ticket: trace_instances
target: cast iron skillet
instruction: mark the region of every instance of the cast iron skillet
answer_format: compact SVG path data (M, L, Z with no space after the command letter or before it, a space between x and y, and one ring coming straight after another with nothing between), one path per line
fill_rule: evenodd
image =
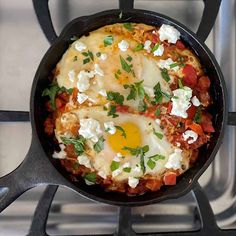
M222 141L223 133L228 115L227 110L227 99L225 83L221 70L213 55L209 50L204 43L200 41L194 33L178 22L166 16L149 11L139 10L123 10L123 18L119 19L120 10L110 10L89 16L79 17L68 24L64 29L58 38L45 54L39 66L34 79L32 87L30 105L30 114L32 129L32 142L29 151L21 165L12 172L4 177L0 178L0 198L0 212L4 209L19 196L24 192L30 188L44 184L59 185L65 186L90 199L108 204L124 206L138 206L156 203L168 199L180 197L190 191L201 175L213 160L219 148ZM70 181L68 174L62 169L57 160L50 157L54 150L54 144L44 133L43 123L47 114L44 108L43 100L41 95L43 90L49 83L48 77L54 67L68 47L70 42L70 38L75 35L79 37L89 32L105 25L125 21L141 23L159 26L163 24L169 24L174 26L180 31L182 40L194 50L207 70L212 82L211 89L214 104L211 108L211 113L215 116L213 121L216 132L214 133L210 143L201 148L198 161L194 166L178 179L178 183L174 186L163 186L159 192L149 192L141 196L129 197L125 195L117 193L103 191L100 186L88 186L82 181L75 183ZM231 113L231 124L236 124L235 114Z

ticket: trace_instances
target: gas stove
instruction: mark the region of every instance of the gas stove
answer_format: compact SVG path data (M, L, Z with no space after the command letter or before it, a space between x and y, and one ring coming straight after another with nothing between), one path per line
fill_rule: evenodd
M205 235L227 236L236 235L236 177L236 128L228 125L222 145L214 161L200 179L192 192L178 199L170 200L149 206L128 208L111 206L93 202L84 198L70 190L62 187L52 186L34 188L25 193L0 214L0 235L40 235L137 235L192 235L196 236ZM29 147L31 138L31 129L28 115L31 84L39 62L55 37L55 33L59 34L64 26L71 20L79 16L92 14L100 11L122 7L133 7L133 1L118 0L99 0L99 5L97 0L78 1L72 0L49 1L49 7L55 31L53 31L46 15L41 15L44 6L47 12L47 4L48 0L34 1L34 6L30 0L12 1L2 0L0 4L0 63L0 71L1 75L0 88L0 176L7 174L21 163ZM219 1L214 1L214 8L208 16L203 5L208 1L194 0L135 0L134 8L155 11L169 16L179 21L196 32L201 20L200 29L201 36L207 35L210 26L215 22L206 43L218 60L225 78L229 97L229 111L236 110L236 16L236 0L222 0L216 22L214 13ZM37 16L43 29L41 30L38 21Z

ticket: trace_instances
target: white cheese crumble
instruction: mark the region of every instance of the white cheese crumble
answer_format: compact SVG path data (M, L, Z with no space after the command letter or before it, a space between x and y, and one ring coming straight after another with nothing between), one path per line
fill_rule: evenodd
M98 170L98 175L104 179L106 179L107 175L106 175L105 171L101 170L99 172Z
M159 37L161 41L167 40L169 42L167 43L171 43L175 44L176 43L179 38L180 40L180 32L172 26L164 24L160 27L160 28L158 32L159 32Z
M148 52L152 51L151 50L151 46L150 48L152 42L150 40L146 40L144 44L144 49Z
M102 134L102 129L101 131L100 123L96 120L92 118L89 118L85 119L80 119L80 125L79 134L83 136L84 138L89 139L93 142L97 142L99 138Z
M199 135L195 132L191 130L188 130L183 133L183 138L185 141L188 140L188 144L192 144L193 143L197 140L198 136Z
M162 59L157 62L157 65L162 69L166 68L164 69L170 70L170 69L176 72L177 71L179 70L179 66L177 65L172 68L171 69L170 65L177 63L175 62L170 58L169 58L165 60L162 60Z
M130 168L131 166L132 165L128 162L125 163L121 166L124 168Z
M120 152L116 154L116 156L121 158L122 156L122 154Z
M154 98L155 96L153 88L147 87L145 86L143 87L145 91L149 97Z
M79 41L75 43L75 49L79 51L82 51L86 49L88 47L82 42Z
M138 187L137 186L139 182L139 179L135 178L131 176L128 178L128 185L132 188Z
M79 72L78 77L77 87L80 92L83 92L87 90L90 86L90 81L89 79L94 77L94 73L91 71L92 72L88 72L84 70L83 70Z
M159 46L153 53L154 56L162 56L164 52L164 47L162 44L160 45Z
M182 145L178 142L176 142L176 146L179 147Z
M78 156L77 159L78 163L81 165L83 165L88 168L91 168L91 165L90 160L87 155L80 155L82 156Z
M186 86L182 87L184 88L177 89L171 92L173 92L174 97L171 98L172 104L172 109L170 114L173 115L175 115L183 118L187 118L188 116L187 112L186 112L191 105L190 100L192 96L192 89Z
M200 101L199 100L195 95L191 100L193 104L193 105L197 107L201 105Z
M65 159L66 157L66 152L64 151L65 149L65 145L63 144L59 144L59 146L61 150L60 152L55 152L55 150L52 156L53 158L60 159Z
M119 44L118 42L118 46L120 50L124 52L127 51L128 47L129 49L129 44L126 40L122 40Z
M181 156L182 150L180 149L174 149L174 153L171 154L168 159L167 164L166 162L165 167L169 169L173 169L176 170L181 168L182 154Z
M99 94L104 97L107 97L107 94L105 89L101 89L100 91L99 89Z
M103 71L98 64L94 64L94 74L96 74L100 76L104 76L104 72Z
M112 177L115 177L121 174L122 173L122 169L120 168L117 169L112 172Z
M105 61L107 58L107 54L103 53L102 53L100 57L101 60Z
M70 70L68 73L69 80L72 82L76 81L75 80L75 71L74 70Z
M77 96L77 100L79 103L80 104L84 103L88 98L88 95L87 95L83 93L78 93Z
M159 119L155 119L156 124L160 126L161 122L161 120Z
M141 166L139 165L138 165L136 166L132 169L132 172L135 174L140 174L141 170Z
M113 161L118 162L122 161L121 160L118 156L115 156L113 159Z
M104 122L104 126L105 130L106 131L111 134L115 134L116 132L116 128L113 121L107 121L109 122Z

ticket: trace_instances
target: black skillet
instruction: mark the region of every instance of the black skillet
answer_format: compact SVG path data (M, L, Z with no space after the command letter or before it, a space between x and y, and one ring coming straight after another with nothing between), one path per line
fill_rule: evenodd
M189 192L194 186L198 179L214 159L222 141L223 134L227 120L229 125L236 125L236 113L228 113L227 100L227 93L223 76L219 66L215 58L203 42L206 38L214 22L209 22L202 20L200 26L198 33L199 37L184 26L178 22L166 16L154 12L141 10L133 10L133 1L120 1L120 7L123 13L122 20L119 17L121 10L110 10L102 12L89 16L80 17L70 22L64 29L57 39L53 29L48 9L48 0L34 0L35 9L37 14L41 13L45 16L40 23L43 25L49 20L50 24L44 30L49 39L53 44L42 59L35 76L32 87L30 105L30 116L32 127L32 140L30 148L24 160L19 167L12 172L0 179L0 212L4 209L26 190L43 184L60 185L67 187L88 198L97 201L109 204L124 206L138 206L150 204L173 198L177 198ZM68 174L62 169L57 160L54 160L51 156L54 150L53 142L44 134L43 123L47 114L44 108L43 100L41 95L43 90L49 83L48 77L54 67L68 47L70 42L70 38L75 35L79 37L104 25L116 23L117 22L138 22L159 26L163 24L169 24L174 26L180 31L182 40L194 50L205 67L212 82L211 89L214 104L211 108L211 112L214 116L214 126L216 131L213 136L209 144L203 146L200 151L200 156L196 164L182 176L179 177L177 185L173 186L163 186L160 191L147 193L141 196L129 197L125 195L111 192L105 192L98 186L88 186L82 181L77 183L71 182ZM216 1L207 0L205 4L204 14L217 14L220 3L220 0Z

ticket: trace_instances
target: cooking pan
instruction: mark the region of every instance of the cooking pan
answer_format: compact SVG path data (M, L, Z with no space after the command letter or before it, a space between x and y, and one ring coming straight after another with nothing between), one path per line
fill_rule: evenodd
M165 200L173 198L177 198L189 192L194 186L201 175L213 160L220 146L227 120L229 125L236 125L236 113L228 113L227 100L227 93L222 72L214 56L203 42L207 36L211 27L214 22L205 22L202 19L198 33L199 37L180 23L166 16L150 11L131 9L133 5L133 1L120 1L120 6L122 10L122 20L119 17L121 11L120 9L104 11L93 15L80 17L70 22L64 29L58 38L53 30L48 8L48 0L40 1L34 0L35 9L37 14L41 13L44 17L40 23L43 25L48 19L50 23L44 30L48 38L52 43L42 60L38 68L34 78L31 92L30 105L30 117L32 128L32 140L30 148L24 160L19 167L4 177L0 178L0 212L4 209L19 196L28 189L44 184L57 185L64 186L73 190L83 196L93 200L109 204L123 206L138 206L156 203ZM58 161L52 158L52 154L54 150L54 142L45 135L43 124L47 114L42 97L42 91L48 86L49 82L48 78L51 72L66 50L71 42L70 38L75 35L79 37L102 26L109 24L117 23L118 22L131 22L142 23L159 26L166 24L172 25L180 31L182 40L196 53L205 67L211 80L211 91L213 102L210 111L213 115L213 122L216 132L212 134L210 142L200 148L199 158L193 167L184 174L178 178L177 185L173 186L163 186L160 191L144 193L144 195L131 197L121 194L113 192L106 192L99 186L87 186L84 181L74 182L70 180L69 175L60 165ZM220 3L220 1L206 1L204 14L217 14ZM47 28L52 28L49 32Z

